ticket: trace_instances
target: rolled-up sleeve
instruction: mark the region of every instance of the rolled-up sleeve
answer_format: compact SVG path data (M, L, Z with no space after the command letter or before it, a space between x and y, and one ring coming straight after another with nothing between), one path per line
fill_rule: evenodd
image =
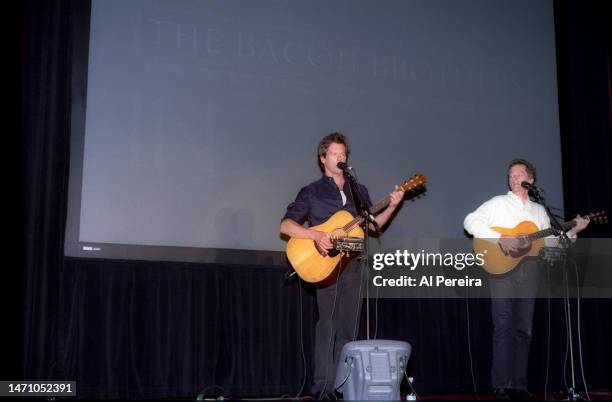
M301 223L306 219L310 211L311 205L312 205L311 201L312 191L309 186L302 188L298 194L296 198L292 203L288 205L286 212L281 221L286 219L290 219L295 221Z

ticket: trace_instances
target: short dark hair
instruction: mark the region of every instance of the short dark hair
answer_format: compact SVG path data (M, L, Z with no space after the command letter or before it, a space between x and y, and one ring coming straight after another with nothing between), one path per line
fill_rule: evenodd
M525 159L517 158L518 159L514 159L509 163L507 171L508 175L511 168L516 165L521 165L525 166L527 173L534 181L535 183L536 179L536 170L533 164L526 160Z
M350 152L349 147L348 140L345 135L339 132L334 132L329 134L322 138L318 146L317 151L317 162L321 170L325 171L320 159L321 157L325 157L330 144L335 143L341 144L345 146L347 159Z

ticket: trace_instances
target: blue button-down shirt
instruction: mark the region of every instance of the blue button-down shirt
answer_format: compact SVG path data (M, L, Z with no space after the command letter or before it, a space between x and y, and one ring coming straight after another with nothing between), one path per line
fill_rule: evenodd
M348 181L344 182L343 191L347 198L346 204L342 205L343 202L340 191L336 185L332 177L324 176L322 178L302 188L294 201L288 207L285 215L282 219L291 219L301 224L306 220L310 226L315 226L324 222L335 213L340 210L348 210L354 217L357 212L350 190ZM372 205L367 188L359 183L358 189L368 207Z

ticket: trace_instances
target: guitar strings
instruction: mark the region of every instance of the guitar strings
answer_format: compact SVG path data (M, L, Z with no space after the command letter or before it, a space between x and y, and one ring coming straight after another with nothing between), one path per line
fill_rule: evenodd
M388 195L370 207L370 211L374 214L378 212L390 202L390 196ZM342 229L347 233L363 222L363 217L356 217L345 225ZM425 187L425 183L424 178L419 180L423 181L422 182L407 189L405 189L405 192L410 193L416 193L424 191Z

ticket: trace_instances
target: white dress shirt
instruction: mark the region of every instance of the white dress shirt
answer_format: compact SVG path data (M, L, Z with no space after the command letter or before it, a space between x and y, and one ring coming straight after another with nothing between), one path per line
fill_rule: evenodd
M512 228L523 221L532 221L541 231L550 227L550 220L544 208L540 205L528 199L524 201L510 190L507 194L494 197L484 203L473 212L467 215L464 221L464 226L465 230L476 238L489 239L495 243L502 235L490 228L494 226L508 228ZM556 237L550 236L551 240ZM549 240L545 242L549 245Z

